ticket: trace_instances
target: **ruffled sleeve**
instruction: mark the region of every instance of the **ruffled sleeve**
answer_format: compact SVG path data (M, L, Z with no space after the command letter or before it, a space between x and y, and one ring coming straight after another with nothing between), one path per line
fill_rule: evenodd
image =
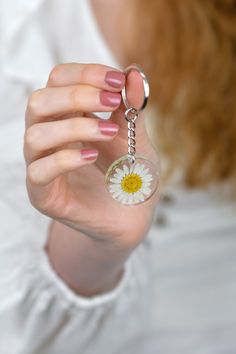
M119 282L112 291L88 298L81 296L72 291L54 271L43 248L32 242L27 244L21 241L13 243L6 242L0 245L0 347L8 349L3 353L18 354L54 354L63 353L78 354L111 353L114 348L118 349L140 329L140 323L145 323L143 309L148 305L145 301L146 277L144 269L147 269L147 251L142 244L126 262L123 275Z

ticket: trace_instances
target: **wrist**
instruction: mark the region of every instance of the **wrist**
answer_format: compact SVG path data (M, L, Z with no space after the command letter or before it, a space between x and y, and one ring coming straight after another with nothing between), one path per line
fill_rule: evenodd
M56 221L52 221L48 236L48 241L46 249L49 259L53 267L60 277L77 293L83 296L91 296L111 290L119 281L123 274L124 264L132 250L116 248L114 244L106 241L99 241L92 239L77 231L63 224Z

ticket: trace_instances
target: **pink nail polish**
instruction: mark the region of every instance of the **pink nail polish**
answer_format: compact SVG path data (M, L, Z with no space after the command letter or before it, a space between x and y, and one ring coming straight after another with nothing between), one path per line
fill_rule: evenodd
M83 149L80 151L82 159L89 160L95 160L98 155L98 151L97 150L87 149Z
M121 101L121 95L119 93L115 93L107 91L102 91L100 94L100 100L102 104L102 105L112 107L119 106L119 105Z
M105 82L112 87L117 88L122 88L124 86L125 82L125 76L123 72L115 71L108 71L106 74L105 78Z
M100 130L102 134L110 136L115 136L119 129L119 127L118 125L114 123L110 123L99 121L98 125Z

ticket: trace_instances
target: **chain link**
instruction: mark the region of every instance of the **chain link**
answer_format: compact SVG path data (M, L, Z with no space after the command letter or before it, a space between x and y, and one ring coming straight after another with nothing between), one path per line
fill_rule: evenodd
M131 163L134 163L135 161L135 155L136 151L135 144L136 146L135 135L136 137L135 130L136 126L135 121L136 120L138 116L138 112L137 110L133 108L128 108L125 113L125 117L128 123L128 158Z

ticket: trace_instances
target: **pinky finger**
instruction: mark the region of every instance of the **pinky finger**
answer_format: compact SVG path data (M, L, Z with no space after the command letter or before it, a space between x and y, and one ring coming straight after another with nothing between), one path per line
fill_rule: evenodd
M67 172L71 172L79 167L89 164L96 161L98 154L97 150L84 149L78 150L72 149L74 150L61 150L40 159L36 160L29 165L27 169L27 178L31 185L44 186L50 183L56 178L61 175Z

